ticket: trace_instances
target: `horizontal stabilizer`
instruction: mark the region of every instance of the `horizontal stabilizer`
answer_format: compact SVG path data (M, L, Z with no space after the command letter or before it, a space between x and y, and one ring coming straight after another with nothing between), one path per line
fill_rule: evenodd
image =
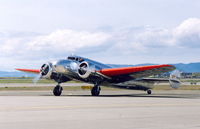
M176 70L172 72L170 76L169 80L171 87L176 89L180 87L181 82L180 81L181 73L177 70Z

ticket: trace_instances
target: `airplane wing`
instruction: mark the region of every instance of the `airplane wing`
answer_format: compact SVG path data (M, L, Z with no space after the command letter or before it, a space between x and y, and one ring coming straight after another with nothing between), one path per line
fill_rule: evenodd
M149 66L141 66L131 67L117 68L113 68L103 69L99 71L96 71L100 74L105 77L114 77L118 76L129 75L134 78L142 78L147 77L153 75L161 74L162 73L171 71L175 69L175 67L171 65L151 65ZM16 70L30 73L39 74L40 72L40 70L38 69L16 69Z
M177 88L180 86L180 82L179 79L175 78L171 78L171 76L169 79L155 78L145 78L154 75L155 75L171 71L175 69L175 67L171 65L153 65L149 66L143 66L131 67L107 69L103 69L99 71L102 74L106 76L108 76L114 78L126 77L129 79L124 82L120 83L114 86L121 87L132 85L142 86L145 84L140 84L140 82L146 82L154 84L156 82L169 82L171 87L173 88ZM134 79L134 81L130 81L133 79ZM122 85L122 86L119 85L123 84Z
M144 79L140 79L144 81L155 82L161 83L164 82L162 83L169 82L170 78L142 78ZM177 79L170 79L175 82L179 83L181 82Z
M171 65L151 65L149 66L140 66L132 67L116 68L109 68L103 69L99 71L96 71L97 74L105 78L110 79L113 77L117 77L128 76L134 79L140 78L139 79L151 76L151 75L155 75L160 74L162 73L171 71L175 69L175 67ZM39 74L40 72L40 70L36 69L16 69L16 70L30 73ZM152 79L147 79L145 80L153 81ZM153 80L155 81L157 80Z
M110 77L115 77L124 75L128 75L134 78L142 78L150 76L159 74L171 71L175 69L175 67L171 65L167 65L166 64L162 65L157 65L143 66L129 67L119 68L115 68L103 69L99 71L97 71L104 75Z
M16 70L29 73L39 74L40 72L40 70L36 69L16 69Z

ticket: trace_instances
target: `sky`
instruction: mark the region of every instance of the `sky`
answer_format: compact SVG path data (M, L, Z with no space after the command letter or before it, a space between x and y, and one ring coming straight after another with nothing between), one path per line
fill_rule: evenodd
M86 0L13 0L0 0L0 71L14 71L15 68L39 68L45 62L63 59L72 54L83 56L105 63L112 64L138 64L147 63L162 64L200 62L200 0L175 0L171 1L167 0Z

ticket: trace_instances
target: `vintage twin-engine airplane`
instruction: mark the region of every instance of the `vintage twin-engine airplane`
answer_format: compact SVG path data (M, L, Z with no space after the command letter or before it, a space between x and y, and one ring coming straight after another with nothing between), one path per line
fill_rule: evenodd
M147 91L148 94L151 94L151 90L149 89L153 88L153 84L156 82L166 82L166 81L170 83L171 87L176 88L178 88L180 84L179 80L173 75L168 79L150 78L145 78L147 77L171 71L172 71L176 68L174 66L165 64L163 65L159 65L141 66L131 67L113 68L112 66L104 64L91 60L90 59L78 56L69 56L67 59L59 60L58 61L53 63L49 62L45 64L42 65L40 70L34 69L15 69L17 70L25 72L29 72L39 74L38 79L42 78L51 79L55 80L58 84L54 87L53 94L56 96L60 96L62 92L63 88L60 85L61 83L69 81L73 79L74 79L85 82L94 84L94 86L91 90L92 97L93 96L98 96L100 93L100 89L101 91L100 85L126 89L141 90Z

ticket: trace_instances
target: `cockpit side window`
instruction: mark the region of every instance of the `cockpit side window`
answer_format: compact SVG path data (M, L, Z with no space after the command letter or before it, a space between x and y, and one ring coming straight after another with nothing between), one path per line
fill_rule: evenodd
M79 62L81 62L85 60L83 58L79 58Z

